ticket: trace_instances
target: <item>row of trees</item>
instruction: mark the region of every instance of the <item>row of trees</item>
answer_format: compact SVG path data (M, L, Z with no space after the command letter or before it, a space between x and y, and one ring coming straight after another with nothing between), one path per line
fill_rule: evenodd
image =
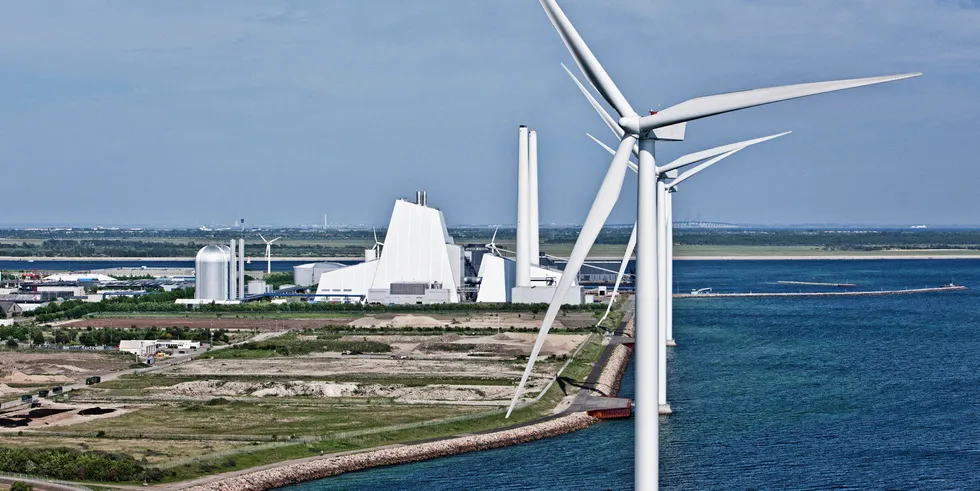
M404 313L423 312L434 313L505 312L530 312L536 314L547 310L548 304L470 303L415 305L379 305L328 303L324 302L316 303L299 302L280 304L274 304L267 302L253 302L237 305L221 305L209 304L197 306L196 312L230 313L309 313L320 312L360 314L381 313ZM143 313L147 312L172 313L187 312L188 306L173 303L178 298L193 298L193 290L180 290L172 292L150 294L134 298L114 298L95 303L76 301L66 301L59 304L53 303L25 314L34 317L37 323L44 323L62 319L74 319L97 313ZM565 306L564 311L588 311L605 310L602 305Z
M207 328L190 328L186 326L173 326L164 328L152 327L143 329L135 328L124 329L106 328L87 328L83 330L55 328L48 331L40 327L4 326L0 328L0 341L5 341L8 347L15 348L22 344L44 345L47 341L57 345L108 346L117 346L121 340L138 339L157 339L161 340L180 339L204 342L228 342L229 338L226 330L220 329L213 331Z
M159 481L163 476L160 470L149 470L141 463L129 455L96 451L79 451L65 448L47 449L33 449L14 447L0 447L0 471L65 480L79 480L109 482L138 481Z

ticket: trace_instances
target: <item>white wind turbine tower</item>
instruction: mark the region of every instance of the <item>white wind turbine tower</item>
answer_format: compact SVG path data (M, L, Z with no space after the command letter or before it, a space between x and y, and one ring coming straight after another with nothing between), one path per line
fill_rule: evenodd
M265 239L261 234L259 234L261 239L265 242L266 246L267 271L267 275L271 273L271 247L272 243L276 242L276 241L281 239L281 237L278 237L270 241Z
M695 98L646 116L640 116L631 106L554 0L539 0L546 13L582 72L590 83L621 117L615 123L622 131L621 140L576 242L543 322L524 373L508 411L508 416L516 405L549 330L573 281L620 194L630 154L637 148L639 156L638 174L636 298L636 340L635 488L646 490L657 490L659 477L658 349L652 341L656 338L658 313L657 188L666 186L662 177L669 169L655 166L655 140L683 140L687 122L733 111L806 96L903 79L919 75L913 74L791 85Z
M657 224L658 292L658 317L657 322L658 344L658 405L661 416L673 413L667 401L666 360L666 347L675 345L670 327L672 305L673 301L670 286L672 282L672 216L670 211L672 207L672 193L676 191L677 185L722 160L750 146L777 138L790 133L790 131L778 134L718 147L686 155L664 167L671 167L677 164L687 164L703 161L703 163L685 171L662 187L658 185L658 211ZM603 319L608 316L616 296L630 258L633 254L636 241L636 225L634 225L615 283L612 295ZM591 135L587 134L591 139L614 155L615 151ZM628 166L635 171L638 166L630 161Z

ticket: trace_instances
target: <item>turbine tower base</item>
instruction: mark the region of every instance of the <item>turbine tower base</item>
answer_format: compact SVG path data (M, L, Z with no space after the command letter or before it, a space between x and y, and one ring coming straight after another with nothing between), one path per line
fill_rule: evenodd
M666 341L666 346L669 347L676 347L677 345L674 339L669 339L667 340Z
M670 415L672 414L672 410L669 404L660 404L659 407L659 415L664 416Z

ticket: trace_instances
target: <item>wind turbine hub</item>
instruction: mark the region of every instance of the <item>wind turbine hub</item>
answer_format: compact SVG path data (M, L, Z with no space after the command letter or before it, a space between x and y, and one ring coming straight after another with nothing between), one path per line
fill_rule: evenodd
M619 126L628 134L636 135L640 135L641 131L640 120L641 122L641 117L638 115L632 115L630 116L625 116L620 118L619 122Z

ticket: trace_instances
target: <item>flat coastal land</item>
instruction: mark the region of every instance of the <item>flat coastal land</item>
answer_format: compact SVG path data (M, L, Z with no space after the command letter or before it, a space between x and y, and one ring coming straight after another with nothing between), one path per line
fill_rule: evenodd
M247 313L223 313L184 317L180 314L86 317L36 329L50 342L55 336L104 336L116 332L177 332L200 337L225 332L229 339L212 347L160 358L155 366L138 368L131 357L115 352L0 349L0 395L5 408L0 416L0 450L26 455L63 449L76 455L120 455L132 473L98 478L91 474L85 485L121 489L265 489L349 471L522 443L580 429L597 422L575 405L582 387L612 387L609 374L597 378L594 371L611 366L616 381L629 360L623 345L612 346L604 332L630 323L632 307L623 295L603 329L596 329L599 310L571 310L560 314L520 404L509 420L503 418L541 322L542 312L391 313L266 320ZM41 407L12 406L24 394L34 394ZM75 481L75 467L50 477ZM47 393L54 385L73 389L62 396ZM94 375L102 380L90 386L84 383ZM615 348L617 356L603 354Z

